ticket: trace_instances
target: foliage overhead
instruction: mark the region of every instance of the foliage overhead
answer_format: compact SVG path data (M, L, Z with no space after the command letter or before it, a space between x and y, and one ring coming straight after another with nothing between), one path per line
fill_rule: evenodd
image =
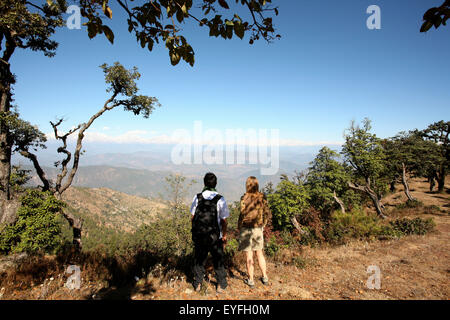
M426 11L423 17L424 22L423 22L421 27L420 32L427 32L433 25L436 29L442 25L446 26L446 22L450 17L450 0L445 0L441 5L437 7L433 7Z
M61 14L67 10L66 0L48 1L42 5L33 4L31 1L17 0L2 0L0 3L0 27L3 31L0 34L0 43L5 37L6 43L6 49L4 53L3 59L7 61L16 48L29 49L42 52L47 56L54 56L58 43L50 39L57 27L65 25Z
M232 9L226 0L164 0L142 1L134 6L126 1L116 0L117 3L127 16L128 32L133 33L142 47L152 51L155 43L164 42L169 53L171 65L177 65L181 59L193 66L194 62L194 50L183 35L181 25L187 22L197 23L201 27L208 27L210 37L221 37L229 40L235 35L242 40L246 33L251 33L249 41L250 45L262 38L269 42L280 37L275 31L272 20L271 14L278 15L278 8L271 6L271 0L235 0L235 5ZM113 13L109 5L109 0L78 0L81 8L81 15L89 20L86 23L89 38L93 38L98 34L105 34L106 38L112 43L114 42L114 32L104 23L104 19L113 19ZM237 14L243 11L243 6L250 15L247 22Z

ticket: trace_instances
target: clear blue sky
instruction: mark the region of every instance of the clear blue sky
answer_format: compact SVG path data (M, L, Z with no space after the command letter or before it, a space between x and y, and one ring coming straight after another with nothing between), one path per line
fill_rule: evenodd
M413 0L378 1L354 0L335 1L273 0L279 7L280 15L273 20L282 39L271 44L260 41L251 46L247 40L212 38L208 37L208 29L185 24L185 35L195 50L196 62L193 68L183 62L173 68L163 44L156 46L153 52L141 48L133 35L129 34L122 11L113 5L113 20L108 23L116 35L114 46L109 43L102 34L90 41L85 30L60 29L54 37L59 43L56 56L50 59L37 52L17 51L12 61L12 70L17 76L15 98L23 118L37 125L43 132L52 132L48 122L58 116L67 117L67 126L78 124L99 109L107 98L102 72L98 65L119 61L126 67L137 66L142 75L139 85L143 94L156 96L163 105L146 120L120 110L114 110L97 121L90 131L115 136L137 130L156 135L170 135L177 128L192 130L194 120L202 120L205 127L223 130L229 128L253 128L280 129L281 138L310 142L341 141L343 132L353 118L358 121L367 116L373 120L374 131L381 137L393 136L399 131L425 127L430 123L440 120L450 120L450 63L450 26L430 30L426 35L419 32L423 13L431 6L441 4L442 0L427 1ZM381 7L381 30L368 30L366 26L367 7L373 3Z

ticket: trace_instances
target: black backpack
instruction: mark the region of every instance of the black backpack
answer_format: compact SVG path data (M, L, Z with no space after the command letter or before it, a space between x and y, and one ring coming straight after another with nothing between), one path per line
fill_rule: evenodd
M199 243L205 245L211 245L218 241L220 237L220 231L218 221L217 203L222 196L218 194L212 199L208 200L203 197L202 192L197 195L197 201L198 201L196 209L192 223L192 239L195 243Z

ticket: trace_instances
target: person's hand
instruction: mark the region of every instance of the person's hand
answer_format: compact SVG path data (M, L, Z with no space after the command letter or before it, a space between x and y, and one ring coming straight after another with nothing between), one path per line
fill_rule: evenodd
M222 239L223 244L226 244L227 242L227 237L228 236L224 235L223 234Z

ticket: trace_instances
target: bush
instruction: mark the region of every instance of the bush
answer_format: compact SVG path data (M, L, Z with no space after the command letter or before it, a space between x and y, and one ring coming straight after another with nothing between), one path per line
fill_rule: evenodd
M375 216L365 214L362 210L354 210L354 211L343 213L335 212L325 231L325 240L334 244L346 243L345 242L352 238L359 239L368 239L376 237L382 233L382 226L379 219Z
M181 257L190 255L193 251L193 247L191 231L191 216L187 210L177 214L170 212L165 216L159 216L156 221L148 225L143 225L138 229L133 237L135 240L135 245L141 249L149 251L159 255L162 259L168 259L171 257L177 259Z
M423 219L418 217L413 219L409 219L405 218L396 220L389 223L393 229L397 231L403 235L409 235L414 234L419 235L423 235L433 230L435 226L434 220L430 218L428 219Z
M418 208L423 206L423 204L421 201L417 200L408 200L404 203L400 204L395 207L398 209L403 209Z
M298 185L292 182L287 179L283 179L278 185L276 191L273 193L268 195L268 201L272 214L272 223L275 230L292 230L293 226L292 225L291 218L297 214L303 212L308 206L309 197L306 188L302 185Z
M274 257L277 252L279 251L280 247L276 240L275 236L273 236L266 242L265 249L265 254L269 257Z
M17 212L18 218L15 224L7 226L0 232L0 252L5 254L23 252L33 253L42 252L55 252L63 246L63 240L61 236L61 225L58 217L60 212L65 205L62 201L57 200L50 192L42 192L38 190L28 190L21 198L21 206Z

